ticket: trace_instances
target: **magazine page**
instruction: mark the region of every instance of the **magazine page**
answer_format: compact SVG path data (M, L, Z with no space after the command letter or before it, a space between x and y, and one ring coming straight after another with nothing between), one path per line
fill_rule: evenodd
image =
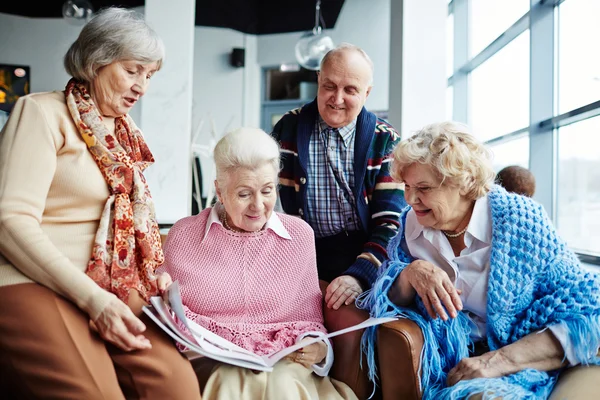
M264 357L265 362L268 366L272 366L286 356L302 348L314 343L321 341L325 338L331 338L346 333L389 322L396 320L397 318L393 317L377 318L372 317L359 324L340 330L328 333L318 337L310 337L303 339L303 341L294 345L283 349L277 352Z
M250 361L239 358L239 356L233 357L228 357L224 355L208 351L207 351L205 347L192 342L188 340L183 336L186 332L178 328L175 332L169 327L173 324L163 322L163 315L160 315L153 306L144 306L143 311L163 330L172 338L177 342L187 347L192 352L201 356L205 356L220 362L260 371L272 371L272 367L266 367L261 361L259 364L254 361Z
M233 343L210 331L190 320L185 316L185 312L182 301L178 282L176 281L171 284L167 290L167 293L169 301L169 306L176 316L187 328L198 342L204 340L217 347L258 357L256 354L236 345Z
M239 362L253 363L254 369L265 370L270 370L273 365L286 356L308 345L319 342L326 338L330 338L353 331L384 323L390 322L398 318L370 318L359 324L340 330L328 333L321 336L304 338L302 342L268 355L260 356L237 345L221 337L187 318L182 301L179 285L177 280L167 288L168 306L161 297L156 296L151 298L151 302L163 323L171 332L181 337L187 347L209 357L227 359L231 364L243 366ZM177 320L181 321L183 325L187 327L187 332L178 326ZM186 343L190 343L190 347Z

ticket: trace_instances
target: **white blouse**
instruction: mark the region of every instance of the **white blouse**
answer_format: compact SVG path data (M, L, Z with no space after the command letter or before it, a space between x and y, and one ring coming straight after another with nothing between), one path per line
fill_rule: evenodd
M410 254L414 258L428 261L442 269L446 272L457 289L463 290L460 296L463 306L463 310L470 318L472 331L471 336L474 342L483 339L487 332L487 290L489 277L492 230L492 216L486 195L476 201L468 228L464 235L464 240L466 248L462 250L459 256L455 256L450 244L443 232L439 230L422 226L418 221L412 208L408 213L406 219L405 235L406 245ZM549 327L562 346L566 356L572 366L581 363L576 356L565 326L560 323Z

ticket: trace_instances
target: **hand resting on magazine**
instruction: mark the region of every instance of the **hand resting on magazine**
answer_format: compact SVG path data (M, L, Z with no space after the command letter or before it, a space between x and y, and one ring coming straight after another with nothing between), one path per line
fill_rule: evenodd
M285 357L306 367L310 369L312 365L321 363L327 355L327 346L322 340L304 347L296 352L292 353Z

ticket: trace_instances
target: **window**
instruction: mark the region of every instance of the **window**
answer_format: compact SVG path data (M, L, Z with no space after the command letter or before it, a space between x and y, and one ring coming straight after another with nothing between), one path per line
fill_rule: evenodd
M558 184L557 199L558 203L557 214L557 227L561 235L572 249L585 253L590 253L600 256L600 138L600 117L595 117L559 129L558 158Z
M453 120L453 92L454 94L453 86L448 86L446 90L446 119L449 120Z
M494 155L493 166L496 171L508 165L519 165L533 170L538 181L534 198L545 208L561 235L572 249L585 257L585 261L600 265L600 51L595 50L594 41L600 34L600 0L463 0L449 3L448 29L456 30L457 36L448 34L453 43L448 46L453 69L446 94L448 115L468 124L475 135L487 144ZM462 31L454 21L468 21L468 30ZM467 53L468 60L458 59Z
M518 165L529 169L529 136L525 136L503 143L490 146L490 148L493 154L493 169L497 172L503 168L510 165Z
M470 124L473 131L480 140L485 141L520 129L529 125L529 32L526 31L511 42L472 72L470 81L471 89L471 103Z
M470 4L470 24L471 28L470 35L470 54L473 56L480 52L511 26L521 17L529 11L530 0L471 0Z
M596 38L600 37L600 0L567 0L558 7L558 105L560 114L596 101L600 99L600 52L595 49L593 45Z
M446 63L447 77L453 76L454 48L453 49L454 42L454 15L450 14L447 18L446 29Z

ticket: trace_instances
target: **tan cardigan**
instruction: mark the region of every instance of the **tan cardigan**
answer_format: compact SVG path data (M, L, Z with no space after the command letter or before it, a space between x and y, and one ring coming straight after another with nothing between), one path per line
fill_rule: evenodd
M63 91L33 94L20 98L14 108L8 121L0 135L0 286L11 285L34 281L50 288L74 302L94 320L114 296L101 288L84 273L91 255L93 242L103 207L110 194L107 184L76 128L67 108Z

